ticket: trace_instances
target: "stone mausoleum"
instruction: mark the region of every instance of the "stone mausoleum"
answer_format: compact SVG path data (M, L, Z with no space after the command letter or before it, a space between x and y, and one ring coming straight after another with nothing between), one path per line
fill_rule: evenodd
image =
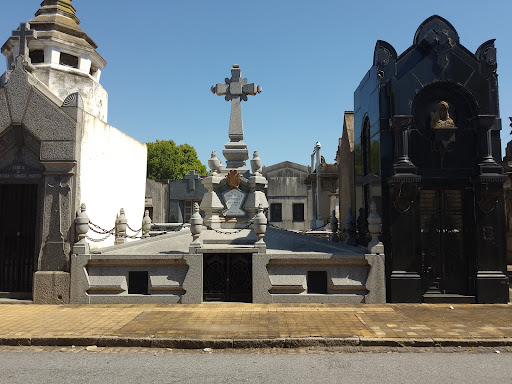
M368 209L374 201L383 219L383 240L386 257L387 297L390 302L435 302L508 303L509 292L506 272L503 185L506 179L501 164L501 153L496 51L493 40L485 41L474 54L463 46L455 28L441 16L431 16L420 25L414 36L413 45L399 55L388 42L377 41L373 65L362 80L354 95L355 209Z
M68 303L70 294L70 257L75 239L74 221L81 203L88 202L88 212L98 225L110 228L120 208L124 207L128 215L142 221L145 183L146 146L127 136L107 123L108 95L99 82L101 72L107 63L96 50L97 45L79 26L79 21L70 0L45 0L30 23L22 23L0 50L7 60L7 70L0 79L0 297L15 298L32 298L37 303ZM131 167L119 167L119 161L129 154ZM91 232L90 238L98 237Z
M217 84L210 89L232 103L229 127L229 139L222 152L226 161L225 167L214 150L208 164L211 172L201 180L206 190L200 204L204 219L196 202L189 226L181 231L90 252L84 232L79 231L80 241L75 245L72 260L71 303L197 303L212 301L262 303L287 302L330 302L379 303L385 301L384 255L377 237L379 218L374 214L374 241L368 249L352 247L287 231L267 227L267 219L262 212L269 207L265 193L269 181L262 175L262 162L256 150L248 168L249 151L244 139L240 102L261 92L261 87L242 78L240 66L232 65L231 76L222 84ZM190 175L193 182L198 182Z

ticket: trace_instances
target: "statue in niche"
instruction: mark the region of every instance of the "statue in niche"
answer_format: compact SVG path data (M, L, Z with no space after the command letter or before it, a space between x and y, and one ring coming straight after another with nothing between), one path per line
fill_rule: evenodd
M437 106L435 113L431 113L431 129L440 129L455 128L454 121L450 118L449 111L449 105L446 101L441 101Z

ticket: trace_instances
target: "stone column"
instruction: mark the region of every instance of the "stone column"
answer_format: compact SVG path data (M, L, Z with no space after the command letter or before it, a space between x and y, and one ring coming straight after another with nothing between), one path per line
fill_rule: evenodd
M479 115L476 119L477 130L478 134L479 152L479 158L478 169L480 174L487 173L503 173L502 167L497 164L492 155L492 142L491 131L496 120L496 115Z
M408 115L398 115L390 118L390 125L394 133L394 157L395 155L394 166L395 172L402 172L406 171L409 172L415 168L408 155L409 133L409 129L412 123L412 116Z
M42 163L45 167L45 186L43 208L42 248L38 260L38 269L34 276L34 303L39 304L61 304L69 303L70 295L70 263L71 243L74 239L74 230L73 225L75 213L73 208L74 175L73 171L76 162L54 162L48 161Z
M209 227L215 229L219 229L221 221L220 219L220 215L224 207L217 194L215 190L223 179L223 177L219 176L215 173L213 173L202 179L203 186L209 191L204 195L200 205L200 209L205 212L204 224Z
M398 115L390 118L390 124L394 133L395 160L393 166L394 174L387 181L390 189L391 201L389 224L389 228L392 239L400 239L400 241L392 241L391 258L392 269L390 281L391 295L391 302L422 302L421 275L421 256L416 252L417 245L420 240L419 233L410 230L416 228L417 208L416 198L419 188L421 177L417 175L417 169L410 159L408 151L409 132L412 122L412 116L406 115Z
M258 175L256 174L249 177L248 184L250 191L244 204L244 208L249 214L249 220L252 220L256 215L258 211L260 204L263 209L268 209L269 205L265 193L265 189L267 188L268 182L266 178L260 174Z
M43 229L43 236L44 242L39 260L38 271L69 271L70 237L70 230L72 222L71 217L71 175L61 174L45 174L45 191L44 208L45 226Z

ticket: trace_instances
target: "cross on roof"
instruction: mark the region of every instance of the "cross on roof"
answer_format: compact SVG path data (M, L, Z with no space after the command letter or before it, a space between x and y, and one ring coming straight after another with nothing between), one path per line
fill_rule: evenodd
M12 35L19 38L19 55L24 57L28 56L29 49L28 48L28 43L29 39L37 39L37 31L30 29L30 23L21 23L19 29L12 31Z
M188 174L183 177L187 180L188 180L188 188L191 190L195 190L195 182L200 179L200 176L196 174L195 175L195 170L190 170Z
M225 78L225 84L221 84L219 83L211 87L212 94L225 95L225 101L232 101L230 122L229 129L229 136L232 141L239 141L243 140L243 127L240 102L241 100L248 101L247 95L255 95L262 92L262 87L254 83L248 84L247 78L241 78L241 70L239 64L234 64L231 70L232 78Z

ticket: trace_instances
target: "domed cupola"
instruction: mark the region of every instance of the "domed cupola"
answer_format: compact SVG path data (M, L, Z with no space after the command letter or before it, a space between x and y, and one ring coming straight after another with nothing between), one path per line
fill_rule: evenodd
M3 46L1 51L7 60L7 70L11 68L16 58L20 53L20 35L31 36L28 40L28 52L25 52L25 59L33 65L33 75L48 87L52 93L63 100L70 94L76 92L80 93L84 101L84 109L105 122L107 119L107 109L108 95L99 83L102 69L106 66L106 62L96 50L98 46L79 26L80 21L76 15L76 10L69 0L44 0L34 18L14 31L12 35Z

